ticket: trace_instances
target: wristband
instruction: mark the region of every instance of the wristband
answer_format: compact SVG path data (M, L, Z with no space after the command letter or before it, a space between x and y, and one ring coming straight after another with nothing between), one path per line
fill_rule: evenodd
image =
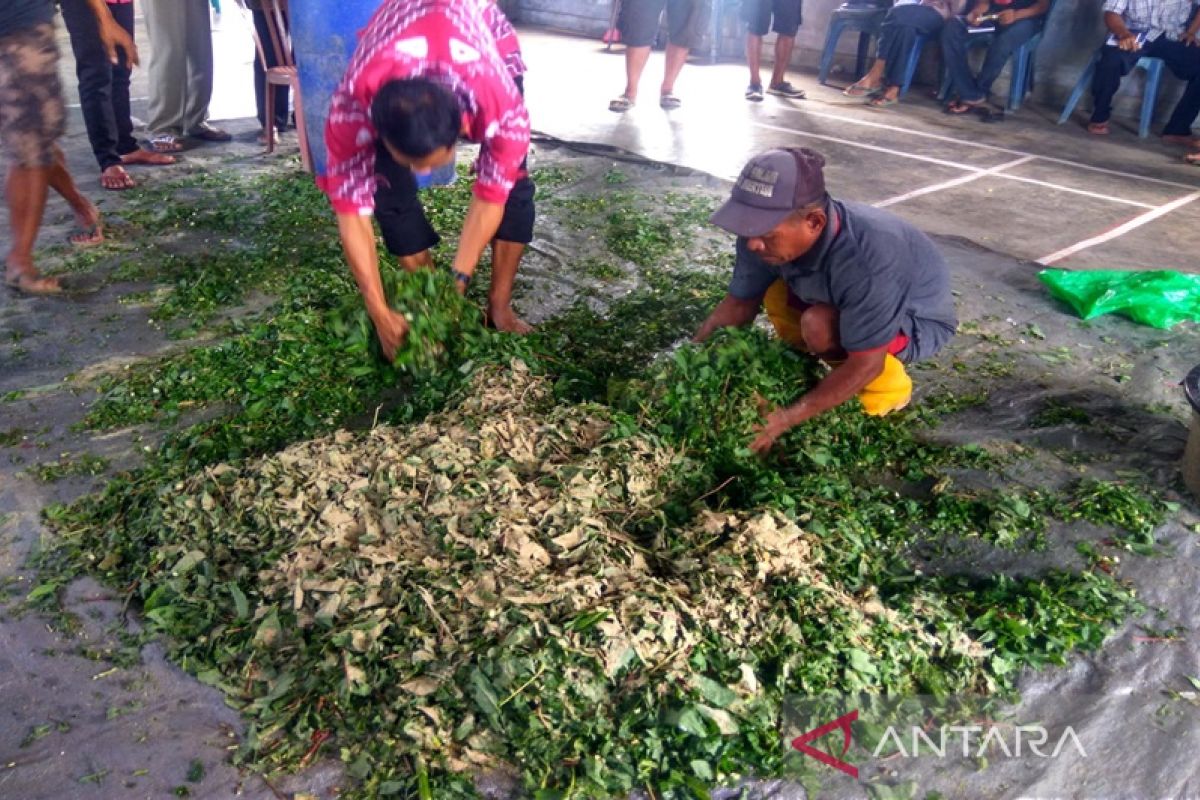
M456 282L461 283L464 288L468 286L472 279L472 275L459 270L453 270L453 275Z

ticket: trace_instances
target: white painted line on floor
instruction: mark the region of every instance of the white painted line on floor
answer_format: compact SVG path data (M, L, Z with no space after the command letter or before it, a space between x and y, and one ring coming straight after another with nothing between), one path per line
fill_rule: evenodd
M947 160L920 155L877 145L873 145L832 136L804 131L754 121L753 126L798 136L819 139L858 148L870 150L908 159L926 162L970 172L984 172L985 168L977 167Z
M886 199L873 205L883 208L911 199L958 186L989 176L995 175L1003 171L1034 160L1035 156L1028 156L984 170L918 189Z
M1003 179L1021 182L1101 200L1113 202L1149 209L1157 208L1156 205L1105 194L1097 193L1031 178L1004 173L996 176Z
M974 173L970 178L992 176L1044 186L1044 187L1134 206L1152 209L1158 207L1153 205L1112 196L1075 189L1071 187L1003 173L993 173L994 168L983 168L864 143L851 140L763 123L750 123L756 126L804 137L815 138L910 159L933 163ZM1035 154L1021 153L1022 157L1019 161L1050 160ZM951 179L949 186L969 182L969 180ZM1194 189L1193 185L1178 184L1183 188ZM1011 164L1001 166L1009 168ZM1018 154L1018 150L1011 153Z
M1083 250L1110 241L1159 218L1195 200L1200 197L1200 190L1151 210L1122 224L1115 227L1106 232L1075 244L1039 259L1037 263L1048 266Z
M1040 154L1033 153L937 134L857 118L793 107L780 105L783 110L831 120L900 133L918 137L1016 156L1032 155L1037 158L1048 162L1108 175L1190 190L1196 185L1151 177Z

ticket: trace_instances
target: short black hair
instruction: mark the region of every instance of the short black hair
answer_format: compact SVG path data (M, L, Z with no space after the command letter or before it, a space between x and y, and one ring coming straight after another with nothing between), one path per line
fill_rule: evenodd
M426 78L410 78L389 81L381 86L372 102L370 111L372 124L383 141L405 155L414 158L422 158L439 149L456 144L461 127L461 114L459 102L450 90Z

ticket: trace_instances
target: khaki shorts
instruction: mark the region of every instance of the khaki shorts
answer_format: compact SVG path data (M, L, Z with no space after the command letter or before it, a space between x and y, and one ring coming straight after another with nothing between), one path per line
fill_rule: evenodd
M0 38L0 146L9 160L20 167L46 167L54 164L55 144L65 131L65 110L58 70L59 56L52 24L44 24Z

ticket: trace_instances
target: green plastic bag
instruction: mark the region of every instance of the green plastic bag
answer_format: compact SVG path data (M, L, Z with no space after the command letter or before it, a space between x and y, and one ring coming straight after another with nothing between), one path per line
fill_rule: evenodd
M1084 320L1110 313L1120 314L1140 323L1163 329L1169 328L1184 320L1200 321L1200 275L1186 274L1173 271L1129 271L1107 270L1075 271L1056 269L1044 269L1038 275L1054 296L1070 305Z

